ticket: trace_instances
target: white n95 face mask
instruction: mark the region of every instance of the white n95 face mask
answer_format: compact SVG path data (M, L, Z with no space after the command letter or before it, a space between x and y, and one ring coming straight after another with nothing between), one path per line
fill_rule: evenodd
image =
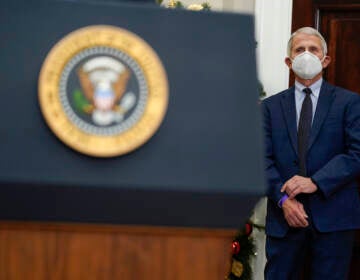
M322 71L323 67L322 66L322 61L324 60L325 56L324 57L320 62L320 60L317 56L311 53L311 52L306 51L296 56L292 61L292 69L295 73L298 76L304 79L311 79L313 78Z

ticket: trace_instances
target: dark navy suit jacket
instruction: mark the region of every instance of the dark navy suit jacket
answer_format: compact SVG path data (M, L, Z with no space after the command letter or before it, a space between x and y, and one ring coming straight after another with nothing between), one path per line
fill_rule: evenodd
M342 88L333 86L323 80L311 130L307 159L307 174L316 182L318 189L314 194L308 194L308 205L314 225L320 232L327 232L360 228L360 205L358 189L355 178L360 175L360 96ZM268 205L266 221L266 232L269 236L278 237L284 237L289 227L284 217L282 209L277 205L283 194L280 191L282 184L299 172L297 149L297 131L294 86L286 90L266 99L262 103L264 118L266 157L265 161L268 186L267 192L268 198Z

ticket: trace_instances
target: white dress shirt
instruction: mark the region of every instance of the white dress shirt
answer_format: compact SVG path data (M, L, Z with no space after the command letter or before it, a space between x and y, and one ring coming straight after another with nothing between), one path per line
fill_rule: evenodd
M300 114L303 101L304 101L306 95L302 90L307 87L303 85L297 81L295 81L295 98L296 112L297 126L298 128ZM322 83L323 79L321 78L309 87L312 91L311 95L310 95L312 102L312 109L313 107L312 114L312 121L313 121L316 109Z

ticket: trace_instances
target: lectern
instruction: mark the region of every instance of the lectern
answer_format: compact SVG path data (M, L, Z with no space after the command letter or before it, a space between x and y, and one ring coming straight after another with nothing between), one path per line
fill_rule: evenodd
M225 277L232 235L243 223L264 191L261 130L255 62L255 47L253 19L250 15L165 9L152 5L60 1L1 5L1 16L0 89L3 107L0 111L0 232L1 254L5 257L0 260L0 279L217 279Z

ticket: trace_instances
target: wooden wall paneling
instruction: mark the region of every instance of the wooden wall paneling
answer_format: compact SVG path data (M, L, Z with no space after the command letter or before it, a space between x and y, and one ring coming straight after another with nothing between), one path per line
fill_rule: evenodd
M313 0L313 2L319 5L329 5L329 4L341 6L348 6L354 4L360 4L360 0Z
M330 30L332 40L330 41L331 47L331 52L330 54L334 59L333 67L329 68L327 79L336 85L344 87L356 92L360 93L360 85L358 81L360 80L360 39L358 35L360 32L360 14L358 19L347 19L337 20L337 19L330 21ZM340 57L342 59L336 59Z
M360 47L360 39L358 35L360 32L360 5L353 5L341 7L330 5L321 5L318 7L317 20L319 29L323 34L328 43L329 50L329 54L332 58L332 62L329 66L324 75L328 81L338 86L341 86L356 92L360 92L360 86L358 82L360 77L359 67L360 65L360 55L359 51Z
M119 279L134 280L141 279L154 280L223 279L227 273L230 265L230 248L232 239L235 235L236 230L197 229L156 227L111 226L107 225L58 224L0 222L0 280L66 280Z
M293 32L298 29L305 26L312 26L312 28L315 24L315 18L314 16L315 12L315 8L312 0L293 0L293 6L292 27L292 32Z

